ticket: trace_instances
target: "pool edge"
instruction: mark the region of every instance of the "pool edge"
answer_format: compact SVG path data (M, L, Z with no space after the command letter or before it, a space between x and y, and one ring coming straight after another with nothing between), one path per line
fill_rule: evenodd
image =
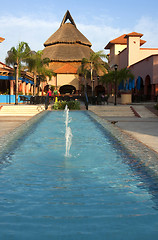
M128 150L128 152L132 154L133 156L139 160L139 164L145 167L150 174L150 171L153 176L153 173L155 177L158 178L158 155L155 151L151 149L147 146L130 135L118 128L117 126L113 125L106 120L101 118L96 114L90 111L88 111L88 114L95 120L119 142L124 148Z
M0 137L0 154L3 155L4 155L7 150L8 153L8 150L14 143L16 141L24 135L29 128L39 121L49 113L49 111L44 111L42 112L41 112L29 119L25 122L8 133Z

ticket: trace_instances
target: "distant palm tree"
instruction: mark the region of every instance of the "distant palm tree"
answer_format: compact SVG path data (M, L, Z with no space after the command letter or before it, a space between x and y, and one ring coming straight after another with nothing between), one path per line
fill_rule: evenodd
M33 72L34 80L34 91L33 93L35 96L36 92L37 76L37 75L41 77L39 78L45 80L45 79L47 75L50 79L51 78L53 74L54 75L53 71L50 70L46 67L49 66L50 59L48 58L42 58L42 51L37 51L39 52L32 52L32 53L28 59L27 58L27 63L29 71Z
M84 58L83 58L81 62L81 66L78 68L77 73L80 77L81 75L84 81L84 91L86 95L87 92L87 78L90 78L90 71L88 69L88 59Z
M87 78L89 78L91 79L92 89L92 96L94 91L93 87L94 88L93 84L94 84L93 80L94 74L95 72L95 75L99 75L101 71L102 72L105 73L107 71L108 65L107 63L103 62L104 61L100 58L107 58L106 54L103 53L103 51L97 51L99 52L94 52L90 53L90 57L89 59L85 58L82 59L81 65L78 69L78 75L81 75L85 80L85 85L87 81ZM90 63L90 67L89 65Z
M117 70L117 72L114 70L110 70L101 77L100 80L103 84L115 83L116 78L117 78L117 82L118 84L123 81L126 81L131 78L132 79L134 79L134 75L131 73L129 69L125 68L124 68L120 70Z
M92 96L94 93L94 89L93 89L94 87L93 78L94 72L96 75L100 75L99 74L101 70L104 74L106 72L106 68L104 63L102 59L103 58L107 58L106 54L103 53L103 51L100 51L96 52L92 52L90 55L89 61L91 65L90 64L91 74L92 92Z
M122 81L126 82L129 78L134 79L134 76L129 69L125 68L123 68L123 69L115 71L116 70L110 70L100 78L100 82L103 84L106 84L108 87L108 84L113 83L111 84L115 84L116 91L114 92L116 93L119 82L120 84Z
M26 61L30 54L31 50L29 46L26 42L20 42L16 48L14 47L11 48L7 53L8 55L5 60L6 64L11 65L14 67L14 63L15 64L17 65L16 74L16 99L15 103L18 104L18 81L21 68L23 62L27 62Z

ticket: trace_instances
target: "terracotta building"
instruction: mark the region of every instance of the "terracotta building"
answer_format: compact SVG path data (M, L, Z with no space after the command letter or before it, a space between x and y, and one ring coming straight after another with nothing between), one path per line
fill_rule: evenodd
M117 38L110 41L104 48L110 50L109 61L109 65L112 66L117 63L119 70L127 66L135 76L133 87L133 93L138 96L139 96L144 100L148 100L156 98L158 94L158 48L144 48L141 46L147 42L141 39L143 34L135 32L131 32L133 33L125 34ZM126 86L127 90L129 85L129 81ZM128 90L131 90L130 86Z

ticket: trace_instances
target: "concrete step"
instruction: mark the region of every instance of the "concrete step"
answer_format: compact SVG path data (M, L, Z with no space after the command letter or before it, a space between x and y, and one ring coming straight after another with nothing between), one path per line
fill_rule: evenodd
M128 117L133 117L135 116L133 111L131 110L130 106L122 106L116 105L118 106L103 105L99 106L99 105L97 106L89 106L89 110L96 113L96 114L100 114L98 115L107 117L112 116L118 116L123 117L121 116Z
M141 118L157 118L157 116L146 108L145 106L137 105L133 105L134 110L138 113Z
M23 105L8 105L4 106L1 106L0 109L0 116L33 116L39 113L40 112L45 110L45 106L44 105L36 106L38 105L33 106L25 105L21 106Z

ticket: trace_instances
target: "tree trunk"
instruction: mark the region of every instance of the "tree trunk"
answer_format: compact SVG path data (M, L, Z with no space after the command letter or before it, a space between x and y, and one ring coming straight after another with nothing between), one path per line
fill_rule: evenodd
M15 104L18 104L18 84L19 70L19 66L17 63L17 69L14 71L16 71L15 74L15 83L16 87L15 94Z
M92 91L92 96L94 96L94 91L93 78L93 63L91 61L91 77Z
M36 93L36 85L37 83L36 78L37 80L37 76L34 72L33 77L34 75L34 85L33 94L35 97Z

